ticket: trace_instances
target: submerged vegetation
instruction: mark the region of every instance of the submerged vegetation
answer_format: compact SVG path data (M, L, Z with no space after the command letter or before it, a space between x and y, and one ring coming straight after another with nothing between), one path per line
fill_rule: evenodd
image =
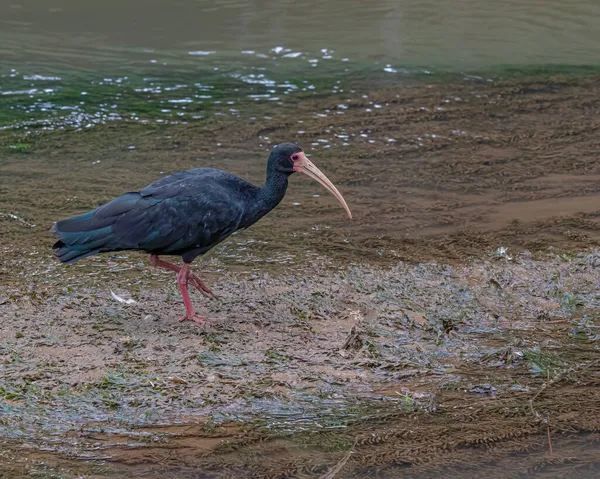
M29 74L15 70L0 70L0 132L7 131L27 135L46 131L65 130L82 131L107 122L138 122L142 124L186 124L217 117L255 117L260 110L257 105L279 108L292 106L303 100L324 99L333 96L350 96L354 92L367 93L375 87L384 88L390 85L397 85L400 77L402 85L414 85L424 81L431 84L442 84L461 82L482 83L531 81L539 79L547 83L544 89L552 89L551 82L586 78L596 76L600 70L594 66L578 67L554 65L531 67L507 67L459 73L444 71L433 72L420 68L395 72L393 76L371 65L352 64L352 69L345 68L345 75L334 74L348 64L333 61L308 76L300 66L281 68L277 63L269 70L259 66L245 65L242 70L224 69L184 72L180 70L167 73L163 70L123 75L101 76L58 71L52 75ZM16 151L23 151L24 147L15 146ZM261 116L270 117L267 109Z

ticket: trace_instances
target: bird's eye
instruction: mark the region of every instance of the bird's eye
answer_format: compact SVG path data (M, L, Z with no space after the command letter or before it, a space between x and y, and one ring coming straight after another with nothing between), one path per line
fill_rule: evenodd
M297 161L299 159L299 155L297 154L293 154L291 157L291 158L293 161Z

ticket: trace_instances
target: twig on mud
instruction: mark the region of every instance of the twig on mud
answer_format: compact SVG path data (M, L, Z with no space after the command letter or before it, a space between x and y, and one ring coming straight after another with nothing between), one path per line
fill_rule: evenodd
M0 218L6 218L17 221L25 226L32 228L33 228L37 225L28 222L22 218L16 215L9 213L4 213L0 212Z
M562 323L569 323L571 320L564 319L566 320L559 320L537 321L523 322L518 320L514 321L481 321L477 323L478 326L482 324L491 325L520 325L520 326L553 324ZM473 327L476 326L476 324L470 323L462 323L461 325Z
M549 450L549 454L552 455L553 453L552 443L551 439L550 430L550 422L549 415L547 415L546 420L546 429L548 442ZM547 373L547 380L550 381L550 372L548 368Z
M581 371L587 369L592 365L600 363L600 360L594 360L586 363L583 363L577 366L559 371L557 375L553 379L549 379L545 382L536 393L529 401L530 408L532 413L535 417L539 419L540 417L539 412L538 414L533 405L534 402L546 388L560 381L567 373L571 373L577 371ZM549 378L549 371L548 373L548 378Z
M342 458L337 464L324 475L319 477L319 479L333 479L337 475L347 462L352 454L356 451L354 451L358 438L357 436L352 447Z
M553 379L548 379L540 388L536 393L529 401L530 408L532 413L535 417L539 419L540 417L539 413L534 409L533 403L547 387L561 380L564 375L569 372L575 371L575 368L570 368L565 370L559 371L557 375ZM547 377L549 378L549 372Z
M552 443L551 439L550 430L550 423L549 416L547 416L546 419L546 427L547 435L549 450L549 454L552 455L553 453Z

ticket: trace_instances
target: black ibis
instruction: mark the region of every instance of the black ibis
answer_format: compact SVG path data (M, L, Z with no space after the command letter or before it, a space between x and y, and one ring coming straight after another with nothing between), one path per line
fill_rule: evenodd
M51 230L59 240L53 245L60 262L71 263L98 253L126 250L139 250L149 253L149 262L152 266L165 268L176 273L186 312L180 321L190 320L200 323L208 319L197 314L192 306L187 287L188 283L206 296L214 298L214 294L197 275L190 272L190 264L198 256L204 254L236 231L249 227L278 205L285 195L289 176L295 172L300 172L318 181L337 198L351 220L351 213L342 195L328 179L306 156L300 147L291 143L283 143L274 147L268 159L265 184L260 188L228 172L211 168L198 168L176 173L163 178L136 192L126 193L92 211L56 222ZM181 255L184 265L178 266L160 259L158 255Z

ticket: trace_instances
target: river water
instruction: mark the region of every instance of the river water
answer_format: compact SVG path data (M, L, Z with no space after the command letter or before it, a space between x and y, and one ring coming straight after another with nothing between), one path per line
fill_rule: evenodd
M231 0L206 1L80 2L73 0L35 1L1 3L0 18L0 129L45 120L44 128L91 125L111 119L159 119L165 122L188 121L206 116L218 104L236 101L242 97L279 106L298 93L338 93L345 79L360 76L394 83L425 75L431 79L444 72L477 72L551 65L555 68L574 66L597 66L600 59L600 3L588 0L575 0L567 5L559 1L495 2L471 0L461 2L389 0L377 2L258 1L242 2ZM127 92L137 96L145 105L123 104ZM167 104L147 112L150 102ZM233 105L221 114L237 114Z
M76 0L30 1L6 0L0 7L0 57L4 66L20 67L35 64L57 67L112 69L119 65L129 68L140 68L154 60L172 63L182 62L198 66L246 62L243 53L272 56L280 48L291 49L285 61L292 63L295 58L307 67L311 67L307 60L326 57L347 58L352 61L389 62L394 67L423 67L457 69L512 64L591 64L600 60L600 4L593 0L574 0L567 3L554 0L538 0L491 2L484 0L446 1L385 0L373 2L335 0L326 2L311 0L255 1L224 0L128 1L81 2Z

